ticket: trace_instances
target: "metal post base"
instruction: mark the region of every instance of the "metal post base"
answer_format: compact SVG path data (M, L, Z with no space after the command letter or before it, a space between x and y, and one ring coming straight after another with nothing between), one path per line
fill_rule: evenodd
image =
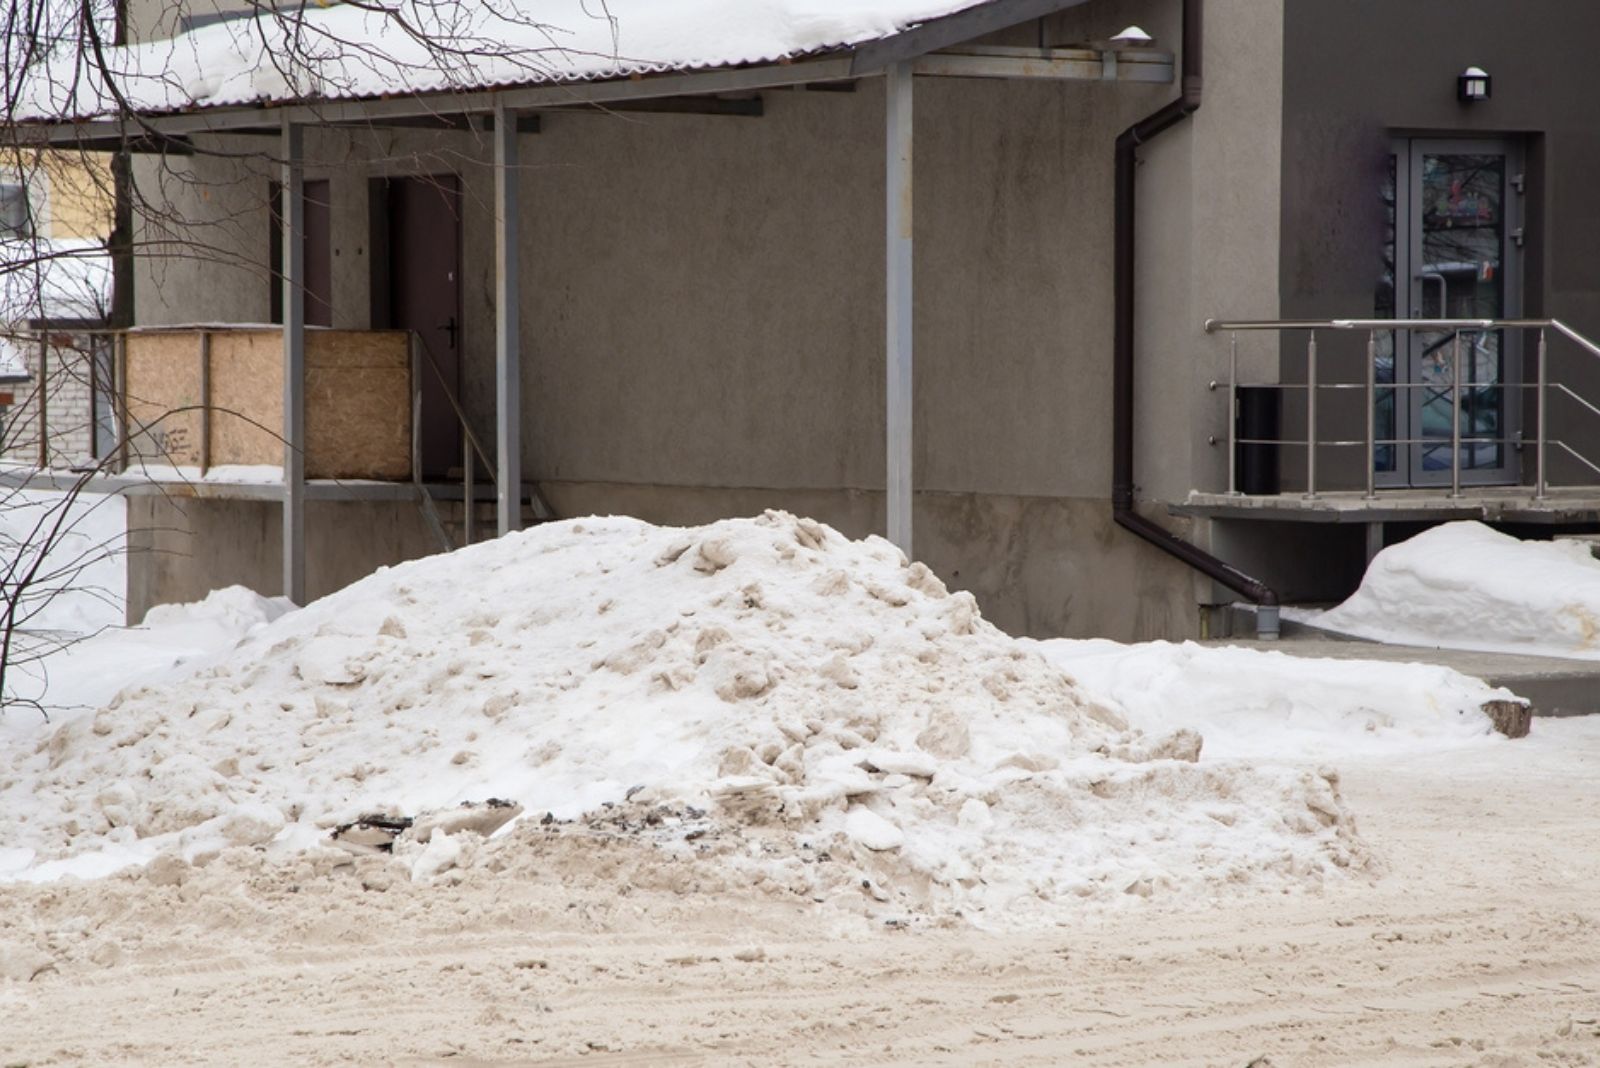
M1256 610L1257 640L1268 641L1278 640L1280 635L1280 610L1278 605L1259 605Z

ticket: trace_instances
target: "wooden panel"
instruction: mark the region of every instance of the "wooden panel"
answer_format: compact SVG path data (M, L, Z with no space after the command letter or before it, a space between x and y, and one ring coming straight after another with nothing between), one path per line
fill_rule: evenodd
M211 458L213 465L283 465L282 422L282 342L281 331L222 331L211 333L211 399L213 410L211 425Z
M128 336L126 355L127 408L130 431L128 445L129 456L153 464L198 465L200 427L199 334L190 332L141 333Z
M402 332L316 331L307 333L307 452L306 473L308 478L358 478L388 480L409 479L411 472L411 373L408 334Z
M408 335L402 331L313 331L307 332L307 478L403 480L411 476L411 367ZM212 465L282 465L282 339L279 330L211 330L210 386L211 398L210 461ZM126 381L132 425L148 427L130 439L129 454L151 462L196 467L200 461L200 331L138 332L128 336Z

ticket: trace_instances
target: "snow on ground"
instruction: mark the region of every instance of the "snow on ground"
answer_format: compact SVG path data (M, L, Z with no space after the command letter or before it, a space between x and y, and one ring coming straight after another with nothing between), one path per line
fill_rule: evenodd
M52 630L85 634L124 622L126 503L120 496L85 494L71 500L59 491L0 489L0 564L8 591L38 560L37 548L48 543L50 550L36 572L40 581L23 597L16 614L18 628L31 631Z
M1154 733L1182 726L1198 730L1205 740L1201 759L1289 761L1431 751L1505 742L1482 709L1491 700L1521 700L1513 694L1447 668L1427 664L1305 658L1274 651L1155 642L1127 645L1101 640L1052 640L1036 644L1046 658L1073 676L1082 688L1114 706L1133 726Z
M198 863L231 846L325 853L329 829L367 814L414 815L496 797L520 803L528 813L495 843L537 866L539 845L570 822L651 841L665 859L712 857L722 870L816 900L870 894L897 907L1018 923L1074 900L1311 886L1368 861L1328 770L1192 763L1200 739L1191 731L1142 733L1093 700L1036 652L982 621L970 594L955 594L880 538L855 543L812 521L771 513L692 529L660 528L626 518L568 521L386 570L249 632L236 647L165 683L127 688L101 710L43 723L8 714L0 777L0 840L11 846L12 877L41 878L173 855ZM426 844L403 837L396 860L421 882L475 862L475 837L437 833Z
M1292 617L1325 629L1373 640L1411 645L1600 659L1600 563L1584 543L1519 540L1473 520L1439 525L1380 552L1372 561L1358 590L1342 604L1324 612L1295 612Z

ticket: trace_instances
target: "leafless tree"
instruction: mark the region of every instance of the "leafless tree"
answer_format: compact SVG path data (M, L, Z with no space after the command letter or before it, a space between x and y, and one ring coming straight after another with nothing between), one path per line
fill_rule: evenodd
M362 94L374 85L390 90L425 89L441 98L467 87L538 80L573 53L573 39L562 29L539 22L527 0L312 0L9 0L0 11L0 179L25 188L70 175L77 197L104 206L98 242L63 245L30 218L27 203L10 213L0 201L0 318L0 348L57 353L56 375L95 374L94 333L50 326L50 279L71 272L75 261L110 260L112 283L93 317L114 330L133 325L133 260L220 262L258 272L266 284L272 270L254 236L266 212L267 182L282 163L273 137L169 137L147 118L151 114L199 105L196 70L223 77L249 67L239 103L249 103L251 92L306 103ZM0 701L5 700L7 671L37 662L52 649L51 641L26 635L55 596L80 586L89 568L117 548L80 537L95 478L116 465L116 449L90 447L83 456L55 456L46 432L39 443L25 442L26 418L0 429L0 454L37 467L69 466L72 475L49 508L14 479L1 489L0 574ZM617 53L616 23L603 0L574 0L573 11ZM395 147L388 131L346 128L370 163ZM482 160L484 146L443 139L419 151ZM94 119L96 134L62 141L60 129ZM44 407L51 386L42 373L26 387ZM433 169L413 152L395 157L421 174ZM121 411L116 435L133 433ZM160 270L147 275L159 287Z

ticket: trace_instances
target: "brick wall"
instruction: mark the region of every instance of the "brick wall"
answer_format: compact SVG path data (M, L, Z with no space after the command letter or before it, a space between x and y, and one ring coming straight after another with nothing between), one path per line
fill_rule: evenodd
M67 468L92 458L93 443L92 430L91 358L86 337L54 334L45 363L43 419L47 445L47 467ZM37 465L40 458L40 349L36 340L23 345L30 380L11 387L15 401L0 421L0 457Z

